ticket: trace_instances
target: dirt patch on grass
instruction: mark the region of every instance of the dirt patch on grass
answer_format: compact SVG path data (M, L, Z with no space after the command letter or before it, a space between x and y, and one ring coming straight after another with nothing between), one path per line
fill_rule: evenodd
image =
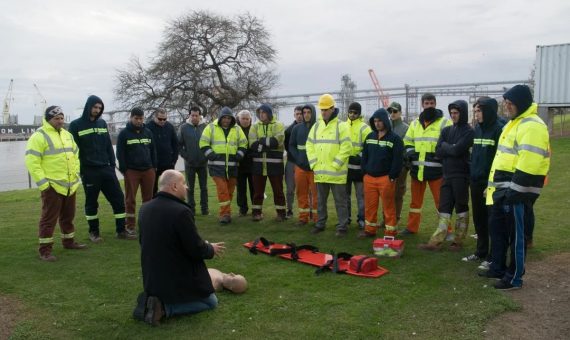
M2 296L0 294L0 339L8 339L12 332L15 326L20 319L21 303L14 299L10 297Z
M521 305L522 309L516 312L509 312L501 315L490 323L486 329L486 339L567 339L570 332L570 252L552 256L540 261L528 262L525 276L523 289L504 293L511 295L513 299Z

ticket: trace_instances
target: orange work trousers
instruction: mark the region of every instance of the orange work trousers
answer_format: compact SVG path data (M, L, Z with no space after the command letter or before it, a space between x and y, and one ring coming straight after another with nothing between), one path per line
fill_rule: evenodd
M374 177L369 175L364 175L363 179L364 189L365 213L365 231L369 234L376 234L379 224L377 220L379 205L379 200L381 198L385 221L385 235L390 236L395 236L397 231L397 222L395 196L396 183L390 181L389 176Z
M216 187L219 205L219 217L227 216L231 216L231 203L236 185L237 181L237 177L223 178L225 177L212 176L215 183Z
M412 194L409 212L407 227L408 230L413 233L417 233L421 223L421 217L424 198L425 191L428 184L432 194L436 208L437 209L439 208L440 194L440 188L443 180L442 178L431 180L420 181L411 177L411 194Z
M295 177L296 191L299 213L299 222L309 223L312 214L312 221L315 222L318 220L317 207L317 189L316 184L314 181L314 172L301 169L300 167L296 166L295 169Z

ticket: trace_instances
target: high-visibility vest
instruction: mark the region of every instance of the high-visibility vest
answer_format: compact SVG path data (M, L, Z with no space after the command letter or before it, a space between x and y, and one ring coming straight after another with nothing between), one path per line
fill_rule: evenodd
M26 166L33 180L41 191L45 190L50 186L58 193L62 195L69 196L76 192L79 182L79 175L80 165L78 155L78 148L71 133L62 128L59 132L44 119L42 127L32 134L27 143L27 149L25 155L25 160Z
M213 151L216 155L214 160L208 160L208 167L211 176L224 177L224 178L237 177L237 168L238 164L237 155L242 159L247 148L247 140L241 128L236 124L230 128L227 138L222 127L219 124L219 119L217 119L205 128L200 139L199 145L207 158Z
M251 150L251 152L253 163L253 173L259 175L282 175L284 172L284 164L283 157L285 134L285 130L284 125L273 117L269 123L264 123L260 121L256 122L251 128L249 132L249 145L250 147L261 138L274 139L277 143L268 150L260 152L257 150Z
M314 178L316 183L346 184L348 169L348 159L352 150L352 143L350 137L350 132L346 123L339 121L338 118L331 119L327 125L321 117L310 130L306 145L307 156L312 170L314 171Z
M362 155L363 144L365 140L367 135L372 131L370 127L365 123L362 117L360 117L352 121L349 120L345 123L349 126L350 137L352 145L351 157L356 156L361 157ZM361 169L359 157L356 162L350 161L348 165L349 169L359 170Z
M533 103L527 110L507 123L499 139L497 150L490 172L486 198L488 206L493 204L493 200L510 188L511 194L519 196L523 200L534 201L539 196L550 166L550 147L548 130L545 124L537 114L537 104Z
M446 127L452 125L451 121L445 118L438 118L430 124L424 129L419 119L414 120L409 127L403 140L406 154L412 155L412 166L410 171L410 175L420 181L437 179L443 176L441 160L435 158L435 149L442 130Z

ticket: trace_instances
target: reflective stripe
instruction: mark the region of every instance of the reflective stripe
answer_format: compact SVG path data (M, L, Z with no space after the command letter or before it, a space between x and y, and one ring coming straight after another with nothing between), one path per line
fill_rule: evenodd
M333 162L337 163L339 166L343 166L344 162L341 161L335 158L334 160L333 158Z
M380 225L377 223L375 223L365 220L365 225L376 227Z
M348 168L350 169L359 170L361 169L361 166L359 165L348 164Z
M513 148L509 148L503 145L499 145L498 147L498 151L511 154L516 155L518 154L516 150Z
M351 139L348 137L345 138L339 141L341 143L347 142L351 142Z
M522 144L517 147L518 150L524 150L538 154L546 158L550 157L549 156L549 154L548 150L542 149L542 148L531 145L526 144Z
M215 165L226 166L226 162L224 161L208 161L208 165ZM227 163L228 166L236 166L237 164L237 162L233 162L229 161Z
M243 151L239 150L238 149L237 154L238 154L242 157L245 155Z
M87 215L85 216L87 221L94 220L98 219L98 215Z
M59 148L61 149L48 150L44 152L44 155L52 155L69 152L75 152L73 148Z
M44 137L48 145L48 147L50 150L54 150L55 148L53 143L51 139L47 133L43 129L39 129L38 131L43 134Z
M276 205L275 206L276 210L285 210L286 208L286 206Z
M374 139L367 139L366 142L366 144L374 144L382 146L386 146L393 147L393 143L389 141L381 141ZM412 149L413 151L413 148Z
M316 140L312 143L317 144L338 144L338 140L326 139L318 139L320 140Z
M458 213L457 212L457 217L464 217L468 216L468 211L464 211L466 212Z
M205 156L207 156L213 152L214 151L210 148L208 149L204 152Z
M307 209L309 208L305 209L300 208L297 210L301 213L306 212L310 212L311 209Z
M48 178L47 180L54 183L59 185L63 187L70 188L79 182L79 179L74 180L76 181L70 183L59 180L52 179Z
M51 238L39 238L39 244L46 244L53 243L54 241L53 237L49 237Z
M421 166L421 165L425 166L438 167L442 167L442 164L440 163L433 162L417 161L413 161L412 164L415 165Z
M436 137L418 137L414 139L416 140L414 141L418 142L420 141L437 142L438 140L438 138Z
M415 148L413 147L409 148L406 148L406 152L415 152Z
M306 150L306 145L297 145L297 149L300 150Z
M214 141L209 144L211 145L225 145L226 143L226 141Z
M317 159L310 159L309 162L311 164L313 164L317 162Z
M404 137L404 141L409 141L413 143L414 141L414 139L412 137L406 136Z
M151 139L147 138L143 138L139 139L130 139L126 141L127 146L128 145L135 144L149 144L151 143Z
M338 176L338 177L347 175L347 171L335 171L321 170L318 170L314 171L315 175L323 175Z
M219 206L221 207L223 206L227 206L231 204L231 201L226 201L222 202L219 202Z
M279 159L267 158L266 159L262 158L253 158L253 161L256 162L265 162L263 161L270 163L283 163L283 159Z
M442 131L446 126L447 120L448 122L447 118L442 118L441 122L439 123L441 124L440 127L440 131Z
M125 213L125 216L128 218L134 218L136 215L133 213Z
M252 207L251 205L252 209L262 209L262 205L252 205Z
M62 239L73 239L74 237L74 232L67 234L62 233L61 236Z
M535 187L530 187L522 186L518 184L511 182L510 184L510 188L518 192L525 193L532 193L537 194L539 195L541 191L541 188Z
M420 213L422 212L422 208L410 208L409 211L411 213Z
M36 182L36 183L38 187L49 182L48 181L45 177L44 179L42 179Z
M354 147L358 147L362 145L361 144L360 142L352 142L352 146Z
M42 157L42 154L40 152L33 150L27 150L25 154L27 155L30 154L35 156Z
M107 128L89 128L91 129L87 129L79 131L78 132L78 136L82 136L87 135L93 133L97 133L101 134L103 133L107 133Z
M385 228L388 231L394 231L396 230L396 226L387 225L386 223Z
M118 214L114 214L114 218L117 219L125 218L126 217L126 213L120 213Z
M474 138L474 144L488 145L493 146L495 145L495 140L491 139Z

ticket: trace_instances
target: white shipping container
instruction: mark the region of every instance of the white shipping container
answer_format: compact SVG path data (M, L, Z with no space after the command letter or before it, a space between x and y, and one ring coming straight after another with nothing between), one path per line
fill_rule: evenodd
M535 100L539 105L553 107L557 107L570 106L570 43L565 44L537 46L536 51L535 96Z

